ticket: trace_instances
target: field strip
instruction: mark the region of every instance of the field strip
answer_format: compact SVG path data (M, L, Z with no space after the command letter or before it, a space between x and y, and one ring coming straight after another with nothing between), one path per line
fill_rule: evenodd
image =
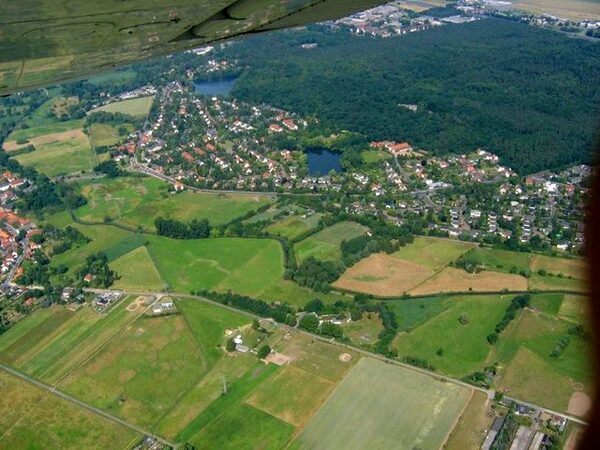
M445 437L441 446L440 447L441 449L445 448L447 442L454 430L457 426L459 422L466 410L475 393L475 389L471 389L469 396L463 406L459 414L457 415L453 424L449 429Z
M174 447L174 444L134 424L132 424L118 417L101 410L90 405L57 389L53 386L48 385L40 381L34 379L11 368L0 363L0 369L20 379L28 382L46 391L48 395L53 394L76 405L104 418L135 431L145 436L152 436L162 443L169 446ZM14 423L0 436L0 440L18 423L20 418ZM35 407L35 405L28 411L32 411Z

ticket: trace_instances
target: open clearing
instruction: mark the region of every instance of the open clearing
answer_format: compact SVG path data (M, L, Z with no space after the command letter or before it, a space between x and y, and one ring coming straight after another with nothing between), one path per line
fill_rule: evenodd
M64 132L61 140L51 140L46 143L37 145L35 151L26 153L13 157L24 166L31 166L50 177L61 175L74 173L91 170L94 162L90 145L87 136L80 130L71 130L68 132Z
M549 14L564 18L576 20L577 19L591 19L600 20L600 0L512 0L513 8L521 9L538 14Z
M349 240L363 235L367 232L367 228L359 224L352 222L339 222L316 233L301 241L294 246L294 251L299 262L311 256L321 260L338 260L342 257L340 245L343 240Z
M131 448L141 436L131 430L83 409L74 404L50 394L41 389L0 370L0 389L2 393L0 397L0 447L7 449L70 449L103 448L120 449Z
M399 296L410 290L434 274L432 269L382 253L371 255L352 266L332 285L336 288L388 297Z
M307 217L293 215L283 219L265 228L265 230L275 235L279 235L289 239L293 239L317 227L318 224L321 217L321 213L315 213Z
M469 274L463 270L450 267L447 267L426 281L410 291L410 295L428 295L438 293L463 292L473 291L476 292L498 292L504 289L515 291L526 291L528 287L527 279L519 275L485 271L475 274Z
M459 386L437 381L426 375L369 358L362 358L314 416L298 439L299 448L363 449L368 448L402 448L439 449L453 426L469 397L470 390Z
M458 258L459 256L473 248L475 244L461 241L437 238L425 237L415 237L414 242L403 247L393 255L398 258L427 267L433 270L439 270Z
M141 97L114 102L89 111L88 115L98 111L102 111L112 113L118 113L127 114L136 117L144 117L149 111L152 105L155 96L147 96L145 97Z

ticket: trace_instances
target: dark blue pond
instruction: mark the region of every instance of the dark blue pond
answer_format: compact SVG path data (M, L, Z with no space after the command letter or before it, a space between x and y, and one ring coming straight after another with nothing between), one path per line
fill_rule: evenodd
M332 170L341 173L341 165L340 163L341 153L335 153L325 149L311 149L307 151L308 163L308 171L310 176L325 176Z
M195 81L194 84L196 92L209 96L227 96L234 86L237 78L231 78L229 79L220 80L212 81Z

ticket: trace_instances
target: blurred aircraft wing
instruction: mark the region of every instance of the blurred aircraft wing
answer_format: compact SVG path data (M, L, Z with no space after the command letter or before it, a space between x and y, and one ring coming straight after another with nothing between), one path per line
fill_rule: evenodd
M242 35L296 26L340 17L384 3L380 0L116 0L13 0L0 2L0 95L87 76L139 60L201 46L207 43Z

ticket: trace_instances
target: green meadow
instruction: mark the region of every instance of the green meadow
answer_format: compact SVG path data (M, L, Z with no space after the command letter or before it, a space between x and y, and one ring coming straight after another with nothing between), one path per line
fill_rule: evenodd
M339 222L318 232L295 244L294 249L298 261L301 261L311 256L321 260L340 260L342 255L340 245L343 240L349 240L363 235L367 232L367 228L354 222Z
M459 241L446 239L423 237L415 237L414 242L403 247L393 255L401 259L406 260L426 267L435 270L439 270L446 266L451 262L455 260L461 255L473 248L475 244Z
M90 111L88 115L97 111L102 111L112 113L120 113L130 115L136 117L145 117L151 108L155 96L147 96L145 97L141 97L119 101L110 103Z

